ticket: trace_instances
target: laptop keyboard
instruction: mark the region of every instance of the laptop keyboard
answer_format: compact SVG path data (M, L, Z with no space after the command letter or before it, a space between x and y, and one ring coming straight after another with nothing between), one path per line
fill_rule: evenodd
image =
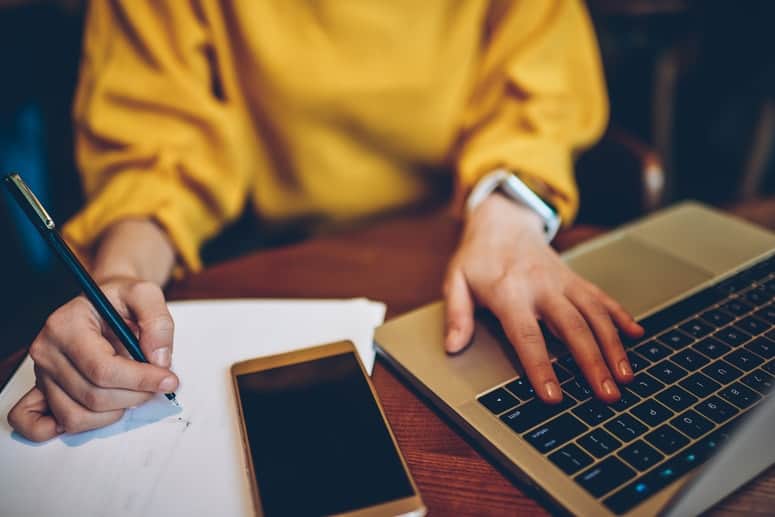
M479 402L594 497L616 514L625 513L708 459L750 409L767 396L775 380L775 258L770 257L727 279L640 321L647 333L636 342L625 343L635 375L634 381L621 389L622 399L610 406L596 399L571 355L558 358L553 364L564 394L562 403L548 406L538 399L526 378L517 378L497 387L478 397Z

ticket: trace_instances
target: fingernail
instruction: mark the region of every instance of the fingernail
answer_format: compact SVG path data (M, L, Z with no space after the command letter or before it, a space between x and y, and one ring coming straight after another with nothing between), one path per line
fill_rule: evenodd
M168 367L170 363L170 350L167 346L154 351L152 354L152 363L158 366L163 367Z
M453 328L448 331L446 338L446 348L449 353L456 353L460 350L461 346L459 343L460 337L460 330L456 328Z
M159 390L166 393L174 389L176 384L175 378L171 376L167 376L161 381L159 385Z
M619 370L621 375L627 377L631 376L633 373L630 365L628 360L624 359L622 359L619 364Z
M560 391L558 384L554 381L547 381L545 384L545 391L548 398L554 400L559 400L561 396Z
M617 396L617 389L615 383L610 379L605 379L602 384L602 388L604 393L609 396Z
M60 425L57 425L56 427L56 431L59 435L60 434L64 433L65 429L64 426Z

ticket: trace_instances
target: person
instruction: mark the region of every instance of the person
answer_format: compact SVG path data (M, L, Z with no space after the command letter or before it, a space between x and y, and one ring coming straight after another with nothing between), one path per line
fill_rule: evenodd
M498 168L512 171L558 211L564 224L572 222L578 200L571 164L577 153L597 140L607 124L607 99L594 32L581 0L453 2L447 0L407 1L162 2L91 1L87 15L79 83L74 104L77 159L89 202L64 229L65 237L87 261L95 278L136 332L151 365L131 361L86 300L79 296L55 311L31 345L37 384L7 415L11 425L26 438L38 441L104 426L157 393L174 391L180 382L171 369L174 327L161 288L173 276L201 269L200 246L250 206L266 225L311 219L336 224L422 202L431 196L441 170L453 171L458 208L481 179ZM621 397L618 385L634 378L619 335L637 336L643 330L616 301L568 269L544 239L544 222L535 211L495 191L469 212L445 282L447 352L460 353L472 339L474 305L483 304L499 318L539 398L551 404L563 398L542 337L539 319L568 346L597 397L610 403Z

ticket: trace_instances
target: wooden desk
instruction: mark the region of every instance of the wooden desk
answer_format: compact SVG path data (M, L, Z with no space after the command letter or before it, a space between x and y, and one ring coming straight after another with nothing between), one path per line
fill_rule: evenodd
M443 214L401 218L378 224L370 228L312 240L295 246L258 253L217 266L173 286L169 292L170 299L252 297L367 297L388 303L388 318L438 298L446 262L457 240L459 228L455 221ZM385 366L378 361L373 378L389 419L426 503L433 515L544 515L547 510L500 473L438 415ZM775 468L722 504L713 512L719 515L772 513L775 508ZM557 248L565 249L602 231L594 228L579 227L560 235ZM10 368L11 361L6 361L4 369L0 364L0 383Z

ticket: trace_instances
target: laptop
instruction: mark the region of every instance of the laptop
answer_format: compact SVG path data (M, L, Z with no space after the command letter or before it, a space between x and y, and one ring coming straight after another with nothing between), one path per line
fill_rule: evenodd
M619 300L646 327L645 337L625 343L636 376L617 403L608 406L594 398L578 367L557 338L545 335L564 394L562 403L548 406L537 399L499 325L485 314L478 317L473 342L464 353L448 357L443 348L444 306L440 301L394 319L378 329L375 338L378 353L504 469L566 511L581 515L694 515L708 508L775 462L775 448L771 447L771 430L775 424L775 397L767 398L775 376L775 234L699 204L688 202L666 209L578 247L562 256L569 266Z

